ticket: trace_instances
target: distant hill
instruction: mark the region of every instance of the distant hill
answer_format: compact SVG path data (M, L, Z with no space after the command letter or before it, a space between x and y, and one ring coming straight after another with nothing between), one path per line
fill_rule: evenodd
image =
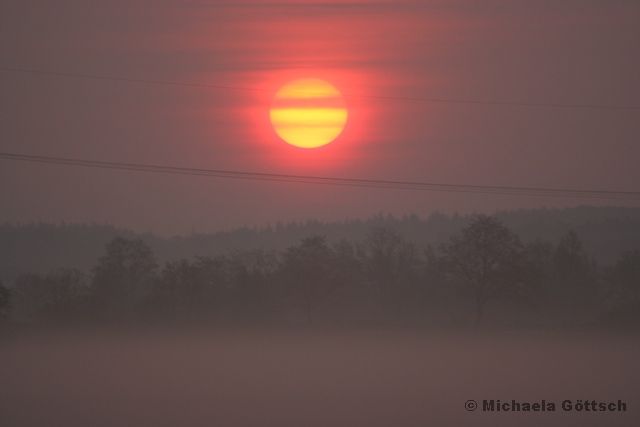
M331 242L343 239L362 240L373 227L384 227L396 230L410 240L422 246L443 242L468 222L470 214L448 214L434 213L425 219L412 215L401 217L378 215L367 218L324 223L313 220L252 228L240 228L233 231L170 237L165 237L118 228L107 225L85 224L48 224L44 223L0 225L0 279L10 282L19 274L27 272L44 272L61 267L71 267L88 270L94 265L107 242L117 236L141 238L152 247L160 261L220 254L231 250L262 249L282 249L293 244L306 236L317 234L326 236ZM555 242L570 229L576 231L583 241L588 251L602 264L609 264L625 250L640 249L640 208L602 207L578 207L566 209L527 209L499 212L495 215L527 241L539 239Z

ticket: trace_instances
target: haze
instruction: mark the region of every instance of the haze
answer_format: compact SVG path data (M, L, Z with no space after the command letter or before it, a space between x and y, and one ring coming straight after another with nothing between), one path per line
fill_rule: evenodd
M640 6L637 1L604 2L597 0L535 1L331 2L108 1L3 1L0 28L1 67L120 77L134 79L202 83L253 89L249 90L203 88L89 79L5 71L0 74L0 151L106 160L270 172L476 184L567 187L630 190L640 181L637 110L531 107L408 101L402 97L527 103L638 106L640 63L638 52ZM577 205L578 200L372 190L153 175L5 162L0 166L0 221L101 222L163 233L217 230L246 224L258 225L295 219L342 219L380 212L428 214L434 210L491 211L502 208ZM278 81L289 75L308 73L331 80L349 96L354 119L351 136L334 149L313 156L300 154L285 146L260 121Z

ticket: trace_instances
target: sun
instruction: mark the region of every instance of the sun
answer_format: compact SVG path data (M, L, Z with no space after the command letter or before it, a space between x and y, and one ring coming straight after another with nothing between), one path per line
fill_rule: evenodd
M321 147L334 141L343 131L346 125L348 117L348 110L342 94L337 88L325 80L314 78L304 78L292 81L281 87L275 95L270 111L270 121L277 135L288 144L298 147L308 149Z

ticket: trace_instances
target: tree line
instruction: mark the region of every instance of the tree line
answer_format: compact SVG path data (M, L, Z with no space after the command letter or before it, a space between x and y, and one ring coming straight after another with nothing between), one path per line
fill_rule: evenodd
M459 213L446 214L434 212L425 217L414 215L397 216L382 214L361 218L325 222L314 220L277 223L212 232L199 232L193 228L190 233L172 236L138 232L109 225L68 223L0 223L0 280L12 284L18 276L26 272L45 273L62 266L90 271L103 253L105 245L114 238L142 239L154 252L160 265L166 261L199 256L213 257L228 253L230 249L245 250L260 248L282 251L311 235L321 235L331 242L347 239L355 242L364 240L373 228L390 228L422 248L430 245L438 247L471 221L470 215ZM555 243L570 230L576 231L587 250L603 265L614 263L622 252L638 248L640 240L640 208L582 206L562 209L524 209L496 212L495 216L525 241L540 239Z
M525 242L496 217L479 215L473 217L460 231L441 244L419 246L392 229L374 226L362 240L330 241L322 235L312 235L283 250L256 250L236 251L216 256L204 256L159 263L148 245L138 238L117 237L110 241L92 271L58 269L46 274L21 274L10 286L0 284L0 316L10 321L31 323L151 321L182 322L306 324L340 323L449 326L495 324L536 327L576 326L605 324L627 326L640 325L640 250L626 251L613 265L603 268L586 251L578 235L570 230L556 243L539 240Z

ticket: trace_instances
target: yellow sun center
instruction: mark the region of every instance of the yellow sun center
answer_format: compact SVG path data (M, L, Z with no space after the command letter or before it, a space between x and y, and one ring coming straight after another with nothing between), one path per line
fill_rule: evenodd
M306 78L293 81L280 88L276 94L270 112L270 119L273 127L278 136L286 142L292 145L303 148L315 148L323 146L332 142L341 134L347 122L348 112L342 95L337 88L324 80L312 78Z

